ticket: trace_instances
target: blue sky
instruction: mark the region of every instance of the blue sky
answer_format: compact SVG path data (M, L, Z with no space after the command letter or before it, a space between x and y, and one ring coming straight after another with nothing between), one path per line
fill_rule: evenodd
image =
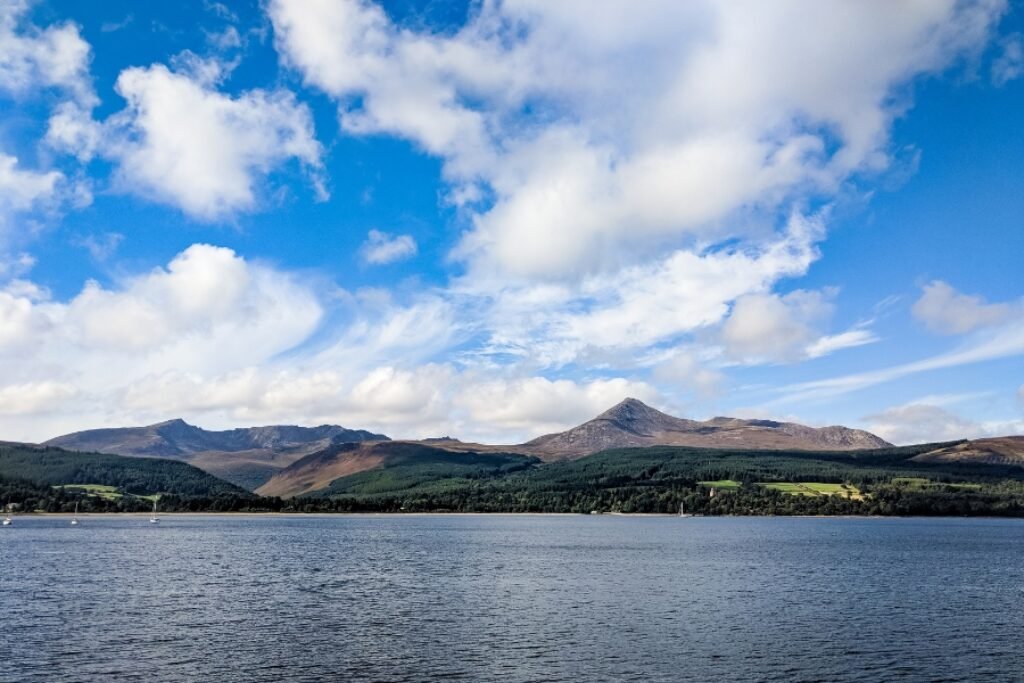
M899 443L1024 432L1024 134L1024 9L994 0L913 4L650 2L642 6L525 0L480 3L309 1L138 3L42 0L5 3L0 17L0 438L39 440L77 429L147 423L179 416L209 428L272 423L338 423L403 437L452 436L511 442L579 423L630 394L676 415L767 417L863 427Z

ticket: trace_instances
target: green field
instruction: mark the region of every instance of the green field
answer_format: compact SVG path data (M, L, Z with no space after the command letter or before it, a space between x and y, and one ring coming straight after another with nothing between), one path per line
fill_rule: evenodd
M924 478L908 477L898 477L892 479L891 484L913 490L923 490L938 487L946 486L957 489L972 490L979 490L982 485L977 483L955 482L940 482Z
M117 488L113 486L94 484L67 484L63 485L55 485L53 488L78 491L107 500L118 500L124 496Z
M120 491L117 487L113 486L97 484L65 484L53 486L56 488L77 491L106 500L115 501L123 498L125 494ZM159 499L159 494L144 495L136 494L126 494L135 498L152 502Z
M760 482L758 485L770 490L774 490L791 495L798 495L815 497L836 495L857 500L863 499L863 495L857 487L847 484L816 482L798 482L790 483L768 482Z
M702 486L709 488L713 488L725 491L737 490L741 487L741 483L737 481L729 479L721 479L723 480L703 481L697 482Z

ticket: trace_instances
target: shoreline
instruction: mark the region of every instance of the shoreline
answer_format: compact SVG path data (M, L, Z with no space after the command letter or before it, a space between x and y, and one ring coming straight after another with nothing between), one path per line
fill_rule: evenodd
M846 519L869 520L905 519L969 519L1024 520L1023 517L983 515L770 515L695 515L681 518L671 513L603 513L599 514L564 512L310 512L159 512L157 518L220 517L258 518L292 517L315 518L350 517L503 517L587 517L640 518L672 518L692 520L703 519ZM77 519L127 518L148 519L152 513L144 512L95 512L91 513L78 513ZM55 512L25 512L13 514L13 519L26 518L63 518L70 519L76 517L75 513Z

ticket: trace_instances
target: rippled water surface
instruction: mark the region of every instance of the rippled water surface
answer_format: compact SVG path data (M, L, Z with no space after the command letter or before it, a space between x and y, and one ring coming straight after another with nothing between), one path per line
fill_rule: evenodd
M373 516L279 517L168 516L156 527L139 517L88 517L76 528L65 517L17 518L14 526L0 529L0 681L623 681L801 680L816 681L939 680L1024 680L1024 522L998 520L661 518L502 516Z

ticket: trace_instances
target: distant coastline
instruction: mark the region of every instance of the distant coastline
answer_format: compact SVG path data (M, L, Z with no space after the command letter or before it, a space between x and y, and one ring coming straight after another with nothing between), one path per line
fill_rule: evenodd
M261 518L372 518L467 517L592 517L677 519L679 514L663 513L630 513L612 512L595 514L571 512L452 512L444 511L422 512L261 512L255 511L229 512L176 512L160 513L160 518L197 518L210 517ZM689 520L710 519L762 519L766 518L787 519L846 519L869 520L904 519L936 520L965 519L1024 520L1024 517L999 515L918 515L798 514L794 515L776 514L727 514L723 515L694 515L685 519ZM136 512L100 512L76 515L79 520L98 519L120 519L129 518L143 520L149 519L149 514ZM76 516L72 513L62 512L21 512L15 518L43 519L47 518L70 519Z

